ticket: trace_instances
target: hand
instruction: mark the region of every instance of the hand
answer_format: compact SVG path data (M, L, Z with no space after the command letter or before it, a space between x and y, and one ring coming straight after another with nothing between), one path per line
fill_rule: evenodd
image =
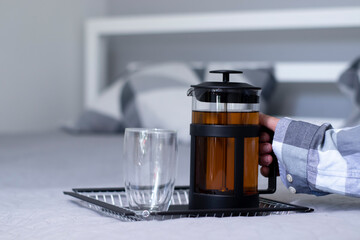
M264 127L270 131L262 131L260 135L260 152L259 163L261 167L260 171L262 175L266 177L268 176L270 171L269 166L272 162L274 160L272 155L273 151L272 146L272 136L274 132L279 119L274 117L270 116L260 113L260 118L259 116L260 124L260 125Z

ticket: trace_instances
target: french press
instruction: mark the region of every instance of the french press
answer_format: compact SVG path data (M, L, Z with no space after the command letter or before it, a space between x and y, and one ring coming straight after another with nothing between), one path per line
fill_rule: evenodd
M190 188L189 195L189 209L209 209L236 208L259 207L259 193L274 193L276 189L276 174L272 174L268 181L268 190L258 190L258 175L259 141L260 128L259 123L259 102L261 89L246 83L230 82L230 74L241 73L241 71L225 70L218 70L209 72L223 74L223 82L204 82L197 85L192 85L188 92L188 96L192 96L192 122L190 126L191 144Z

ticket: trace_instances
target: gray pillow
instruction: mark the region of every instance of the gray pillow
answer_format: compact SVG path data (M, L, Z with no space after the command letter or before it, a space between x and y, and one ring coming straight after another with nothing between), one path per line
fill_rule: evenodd
M352 113L348 118L346 121L345 125L346 127L353 126L360 124L360 58L358 58L350 64L350 67L341 74L338 81L338 85L340 89L345 95L349 97L354 104L355 108L354 108Z
M187 91L191 85L200 83L199 77L188 64L180 63L165 63L145 67L128 77L120 95L121 109L123 115L124 127L131 127L162 128L176 130L178 133L178 139L182 142L190 142L189 125L191 121L191 98L187 96Z
M123 122L119 120L105 114L91 110L86 110L79 118L73 126L65 126L64 129L72 133L119 133L124 131L124 126Z
M124 85L125 79L125 75L103 91L101 93L97 99L87 108L73 124L69 124L63 127L64 130L74 133L120 133L124 131L123 118L119 109L120 104L119 99L119 95Z
M261 111L266 112L266 105L270 98L276 82L273 76L272 68L263 65L245 64L244 63L228 66L228 63L224 63L210 64L206 69L202 63L192 63L168 62L153 64L145 63L137 64L128 68L128 73L122 76L100 94L99 98L87 109L81 115L74 124L63 127L67 130L76 133L116 133L123 132L126 127L145 127L168 128L178 131L179 140L183 142L189 142L190 138L188 129L191 121L191 98L186 96L187 91L191 85L196 84L209 77L208 70L225 68L234 69L240 69L244 71L244 76L232 76L233 81L244 81L262 88Z
M81 115L74 124L64 127L65 130L75 133L114 133L123 132L126 127L137 127L166 128L178 131L179 140L185 142L190 141L188 130L191 119L191 98L185 96L190 85L199 83L199 76L203 74L203 70L199 64L174 62L165 63L149 64L149 63L128 67L128 73L122 76L100 94L99 98L87 109Z

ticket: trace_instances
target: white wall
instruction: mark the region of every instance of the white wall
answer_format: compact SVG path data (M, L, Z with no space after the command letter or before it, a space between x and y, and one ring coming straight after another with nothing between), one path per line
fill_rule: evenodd
M83 65L83 22L86 17L104 15L106 8L105 0L0 0L0 133L7 132L37 131L57 128L63 122L76 118L81 111L82 105Z
M360 5L360 0L309 0L299 1L277 0L272 1L250 0L217 0L199 1L187 0L177 1L155 0L5 0L0 0L0 133L9 132L37 131L57 128L65 121L76 119L83 109L83 23L86 18L94 16L190 12L295 8ZM359 32L352 29L343 30L287 32L278 31L271 34L258 32L242 34L230 34L220 37L212 34L167 36L148 36L141 38L126 37L110 39L109 62L109 72L110 80L114 79L121 71L121 67L129 61L138 60L199 60L203 61L214 60L273 60L294 61L298 60L341 61L348 60L360 54ZM333 111L328 114L346 114L350 109L340 107L347 101L334 97L331 93L338 94L335 86L328 86L325 95L337 102L339 112ZM296 113L303 114L302 108L308 109L308 101L313 102L310 95L306 103L296 102L287 106L275 106L288 112L296 106ZM288 86L283 86L276 95L281 100L282 94L291 93ZM324 86L314 86L318 89Z

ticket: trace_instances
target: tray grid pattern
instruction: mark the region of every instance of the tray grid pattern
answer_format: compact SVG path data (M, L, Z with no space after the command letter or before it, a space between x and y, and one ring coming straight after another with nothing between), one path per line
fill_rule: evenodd
M124 191L112 192L97 192L93 191L95 192L77 192L79 193L90 198L91 198L111 204L116 206L126 208L128 207L128 203L127 199L126 194ZM175 190L170 203L172 205L185 205L189 203L188 191L186 190Z
M122 221L126 221L130 222L134 221L153 220L164 220L177 218L194 217L223 217L254 216L283 215L298 212L311 212L312 209L279 202L263 198L260 198L259 208L247 210L242 209L227 210L225 213L217 210L213 211L208 211L188 212L184 214L182 212L174 214L166 214L166 212L155 213L151 213L148 211L134 211L128 208L128 202L124 189L74 189L73 192L66 192L64 193L83 200L80 203L84 206L100 213L104 215L116 218ZM174 192L171 202L171 206L187 205L189 201L188 188L183 188L179 187Z

